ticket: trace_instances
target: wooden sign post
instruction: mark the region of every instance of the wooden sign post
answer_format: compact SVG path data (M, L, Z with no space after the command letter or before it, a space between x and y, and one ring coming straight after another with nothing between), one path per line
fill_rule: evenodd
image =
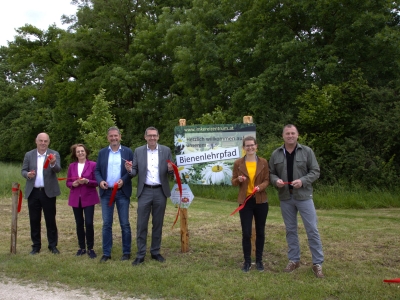
M13 184L12 182L12 212L11 233L11 244L10 251L12 254L16 254L17 231L18 208L19 185L19 184L14 182Z
M181 242L181 253L185 253L189 251L189 241L188 222L188 217L187 208L180 208L180 222ZM179 125L182 126L186 126L186 119L180 119L179 121Z
M181 240L181 252L184 253L188 252L189 250L189 241L188 222L188 217L187 208L180 208L180 220Z
M255 244L256 238L255 225L255 221L253 217L252 226L252 230L251 243L252 255L255 259L256 255L256 251L255 253L256 248ZM253 123L253 119L252 116L244 116L243 119L243 123L248 124Z

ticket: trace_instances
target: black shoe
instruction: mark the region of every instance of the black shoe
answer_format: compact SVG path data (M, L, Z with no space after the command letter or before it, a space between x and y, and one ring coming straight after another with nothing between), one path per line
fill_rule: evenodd
M54 247L50 249L49 250L54 254L60 254L60 251L56 248L58 247Z
M109 260L110 258L111 260L111 256L109 256L103 255L100 260L100 262L105 262Z
M130 254L123 254L123 255L120 260L122 261L129 260L130 260L131 256Z
M160 254L155 254L157 255L151 255L151 258L158 261L159 262L165 262L165 261L164 257Z
M40 253L40 249L32 249L32 251L28 254L32 255L35 255Z
M86 254L86 250L84 249L79 249L76 254L75 256L81 256L85 254Z
M94 250L92 249L90 250L88 249L87 253L91 259L93 259L97 257L97 256Z
M264 266L262 262L260 261L258 262L256 262L256 268L259 272L263 272L264 270Z
M144 263L144 258L137 258L132 262L132 266L136 266L141 264Z
M246 273L250 271L251 267L251 263L245 262L243 265L242 269L241 270Z

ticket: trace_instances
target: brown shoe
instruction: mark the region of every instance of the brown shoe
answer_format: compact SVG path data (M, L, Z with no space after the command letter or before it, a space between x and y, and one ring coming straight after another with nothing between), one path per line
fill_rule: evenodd
M296 269L300 267L300 262L289 261L289 262L286 267L283 271L289 273L293 272Z
M314 264L312 268L312 269L314 273L317 278L324 278L324 274L322 272L322 266L319 264Z

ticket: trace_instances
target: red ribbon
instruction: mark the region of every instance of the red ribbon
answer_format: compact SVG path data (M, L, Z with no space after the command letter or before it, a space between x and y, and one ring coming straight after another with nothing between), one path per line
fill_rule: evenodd
M109 206L113 206L112 205L114 201L114 199L118 189L118 183L116 183L118 182L114 183L113 190L110 198L109 205Z
M52 160L54 156L53 155L51 152L47 157L47 158L44 164L43 168L46 169L48 168L50 161L51 160Z
M171 164L173 168L175 176L177 182L180 195L180 197L178 209L175 220L173 224L171 229L173 229L173 228L177 221L179 216L180 211L180 207L182 198L182 186L180 177L178 167L173 163L169 160L166 161Z
M74 177L70 178L64 177L60 177L62 178L57 178L59 182L60 181L71 179L71 180L82 179L82 177Z
M396 278L394 279L387 279L383 280L384 282L391 283L400 283L400 278Z
M244 202L244 203L237 207L230 215L231 216L233 215L242 209L243 209L243 208L248 200L258 191L257 187L255 187L250 195L246 197L245 201Z
M13 193L14 192L18 192L19 190L19 196L18 203L17 212L19 213L21 211L22 201L22 192L20 188L20 184L18 184L18 188L12 188Z
M292 184L292 182L283 182L283 184Z

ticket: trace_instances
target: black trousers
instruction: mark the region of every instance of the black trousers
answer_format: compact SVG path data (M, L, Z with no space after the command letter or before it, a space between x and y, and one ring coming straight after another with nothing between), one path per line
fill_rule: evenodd
M48 248L51 249L57 246L58 240L58 232L56 224L56 197L48 198L43 189L34 188L28 198L28 206L31 232L32 248L39 250L41 249L41 222L42 210L44 215L46 225L47 233L48 244Z
M242 229L242 244L244 257L244 261L251 264L251 245L252 225L253 215L255 220L256 240L256 262L261 262L262 258L265 240L265 228L269 207L268 202L260 204L257 204L254 196L247 201L245 206L239 211Z
M73 207L73 212L75 217L76 225L76 231L78 239L78 244L81 249L85 249L87 243L87 249L89 250L93 249L94 245L94 227L93 223L95 207L94 205L83 207L81 206L81 202L79 202L79 207ZM86 231L84 230L86 226ZM86 242L84 241L86 237Z

